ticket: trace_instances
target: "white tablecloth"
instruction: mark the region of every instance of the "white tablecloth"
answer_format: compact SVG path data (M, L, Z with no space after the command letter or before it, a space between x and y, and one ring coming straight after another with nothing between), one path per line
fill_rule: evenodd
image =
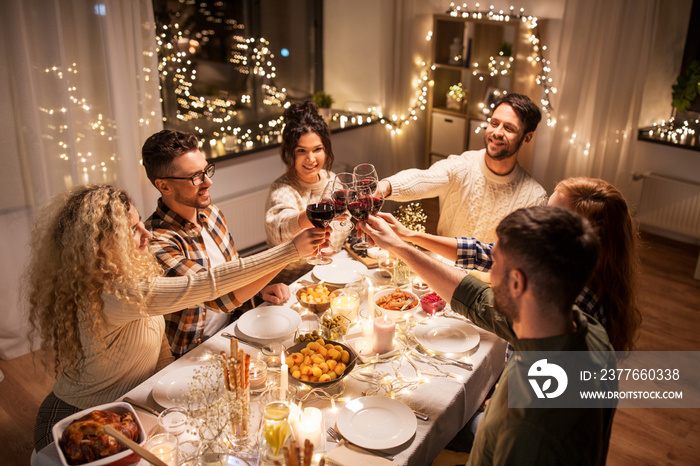
M504 367L505 342L491 333L478 329L481 339L478 348L468 359L474 366L470 371L453 366L443 366L460 378L430 378L414 390L399 392L395 397L412 409L430 415L429 421L418 420L416 435L405 444L388 451L397 463L405 465L425 465L430 463L477 410ZM229 340L217 334L135 388L125 395L160 410L151 393L158 380L169 372L185 366L200 363L210 355L229 350ZM342 403L336 403L336 411L332 410L328 400L313 397L303 406L312 406L323 410L326 427L335 425L337 409L342 408ZM347 375L345 379L346 387L342 398L347 401L361 396L371 385ZM61 465L55 447L52 443L33 457L32 465ZM149 432L157 427L157 417L136 408L145 429ZM409 377L416 377L415 371L411 365L404 361L399 372ZM260 349L241 342L241 348L254 357ZM376 365L376 370L393 373L389 362ZM344 251L334 258L339 262L351 260ZM236 334L235 323L223 330ZM327 452L334 447L333 441L327 437ZM310 273L301 278L311 282L314 276ZM417 367L429 370L430 366L416 362ZM291 306L297 300L293 297L286 305ZM284 343L288 346L293 345L291 337ZM148 465L143 459L139 464Z

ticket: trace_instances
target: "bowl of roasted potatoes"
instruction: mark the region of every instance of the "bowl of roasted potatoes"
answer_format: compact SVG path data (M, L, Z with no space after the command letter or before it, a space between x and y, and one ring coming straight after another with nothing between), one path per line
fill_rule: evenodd
M314 388L330 386L341 380L351 372L355 365L357 356L351 348L344 344L336 341L320 339L314 341L297 343L287 350L285 361L289 369L289 375L295 379Z

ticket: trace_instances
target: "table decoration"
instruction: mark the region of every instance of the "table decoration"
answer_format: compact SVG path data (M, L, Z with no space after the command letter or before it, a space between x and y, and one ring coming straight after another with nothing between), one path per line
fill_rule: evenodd
M290 422L294 435L294 440L299 443L304 444L308 443L312 445L312 449L316 451L325 451L325 441L324 418L321 410L314 407L306 407L301 410L297 410L294 417L290 413Z
M281 360L280 355L283 354L286 349L282 343L277 342L273 342L266 347L262 348L262 354L266 357L266 361L268 368L278 368L281 364Z
M182 407L170 407L161 412L158 416L158 424L162 427L165 432L170 433L177 436L185 432L188 426L189 417L186 409Z
M265 405L263 425L260 438L259 457L261 464L271 464L283 458L282 449L289 442L292 431L288 419L290 412L290 406L285 402L279 401L275 401Z
M359 292L351 288L344 288L333 291L330 295L330 308L332 312L331 316L343 315L348 321L353 322L357 319L360 302L360 296Z
M255 394L259 393L266 388L267 382L267 365L265 361L259 359L250 362L249 375L250 391Z
M395 331L395 321L384 314L384 316L375 318L373 322L373 353L387 353L393 349L393 342Z
M178 447L177 437L173 434L165 432L154 435L147 439L144 448L165 464L169 466L179 466Z

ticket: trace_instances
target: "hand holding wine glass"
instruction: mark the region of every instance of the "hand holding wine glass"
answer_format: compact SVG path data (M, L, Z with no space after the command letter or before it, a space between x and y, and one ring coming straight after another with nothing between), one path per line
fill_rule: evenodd
M323 190L316 190L312 191L306 210L307 217L314 227L321 228L327 227L336 215L335 202L331 199L333 182L329 182ZM330 258L322 256L320 251L322 245L318 246L316 256L307 258L307 263L314 265L326 265L334 262Z

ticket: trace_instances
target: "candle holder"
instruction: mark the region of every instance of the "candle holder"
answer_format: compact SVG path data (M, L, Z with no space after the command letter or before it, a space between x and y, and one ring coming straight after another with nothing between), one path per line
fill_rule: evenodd
M266 358L266 363L268 368L277 369L280 367L282 362L279 355L283 354L286 348L282 343L277 342L273 342L268 345L264 346L261 351Z
M252 361L249 366L249 376L250 390L251 394L256 395L262 392L267 387L267 363L260 359Z
M357 318L359 309L360 295L356 290L349 288L342 288L342 289L334 291L330 294L330 307L333 317L340 315L344 317L350 322L354 322Z
M154 435L147 440L144 445L145 449L153 454L169 466L179 466L178 449L178 442L177 437L173 434L165 432Z

